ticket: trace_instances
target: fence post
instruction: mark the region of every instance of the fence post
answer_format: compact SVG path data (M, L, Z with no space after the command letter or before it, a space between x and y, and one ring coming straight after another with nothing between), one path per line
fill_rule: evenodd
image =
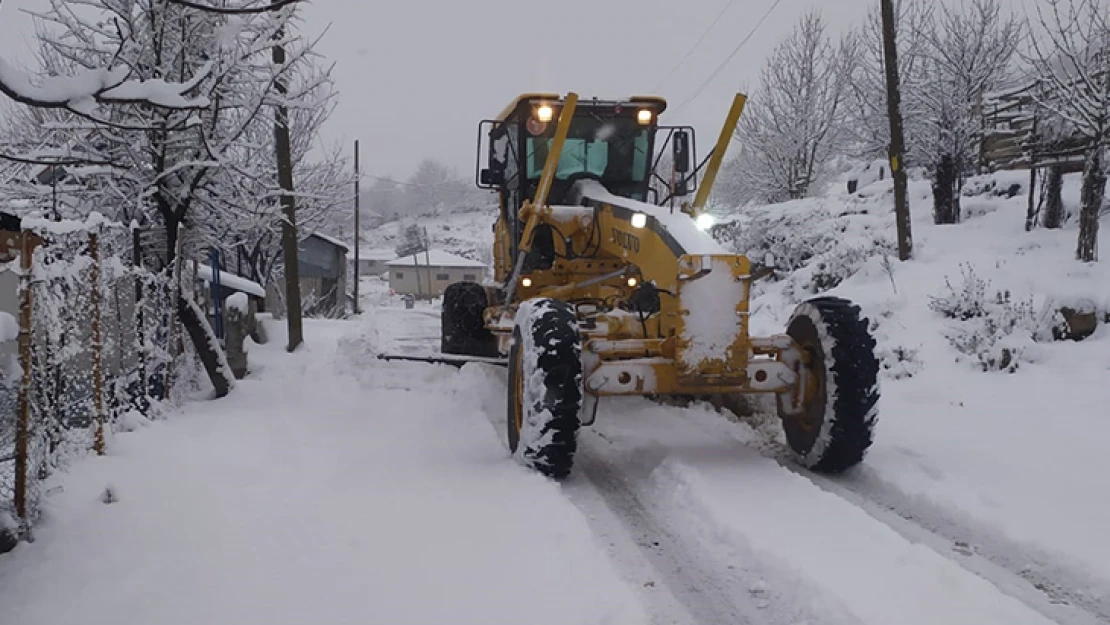
M89 253L92 260L91 298L92 318L91 326L92 336L92 358L94 393L94 406L96 425L94 448L98 455L105 455L105 427L103 389L101 318L101 271L98 234L92 231L89 235Z
M32 246L29 233L25 231L20 234L20 305L19 338L20 362L22 369L22 378L18 395L18 408L16 433L14 503L17 514L24 523L28 520L28 508L27 503L29 472L30 408L30 395L32 380L32 353L31 335L32 313L31 278L32 264Z
M149 382L147 378L147 348L145 339L144 318L144 310L143 269L141 239L141 229L135 225L132 230L132 269L134 280L135 313L137 354L138 358L139 392L137 399L139 409L145 415L149 413Z

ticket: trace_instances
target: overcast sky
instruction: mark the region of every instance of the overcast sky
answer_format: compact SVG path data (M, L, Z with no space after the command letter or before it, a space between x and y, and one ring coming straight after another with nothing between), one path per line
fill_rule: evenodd
M763 59L792 26L800 11L820 6L834 34L859 23L874 0L784 0L724 70L695 101L679 109L752 28L775 0L561 0L557 2L529 2L525 0L396 0L388 3L363 0L312 0L301 10L309 33L326 32L318 50L335 64L334 75L341 94L339 104L322 137L328 143L362 141L363 170L369 175L406 177L422 157L436 157L468 176L473 172L477 122L496 115L518 92L575 90L583 97L621 98L636 94L659 94L669 99L671 110L662 117L663 123L686 123L697 127L703 152L716 137L732 95L741 85L752 87ZM0 54L13 61L26 63L33 36L32 22L19 10L41 6L45 0L3 0L0 10ZM665 77L725 7L730 7L694 54L663 83Z

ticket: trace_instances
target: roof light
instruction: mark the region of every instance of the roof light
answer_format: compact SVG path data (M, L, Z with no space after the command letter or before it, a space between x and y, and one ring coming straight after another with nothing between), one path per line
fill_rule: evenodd
M643 213L634 213L631 218L630 221L633 228L645 228L647 221L647 215Z
M554 111L550 105L544 104L536 108L536 117L538 121L545 123L550 122L553 118Z
M645 125L649 124L652 120L653 114L651 110L646 108L644 109L640 109L637 114L637 120L641 125Z
M704 231L708 230L714 226L717 220L710 213L702 213L697 216L695 221L697 228Z
M630 277L627 279L627 283L628 287L632 288L636 287L638 283L638 279L634 277Z
M531 287L533 282L531 278L529 277L524 277L521 281L521 285L526 288Z

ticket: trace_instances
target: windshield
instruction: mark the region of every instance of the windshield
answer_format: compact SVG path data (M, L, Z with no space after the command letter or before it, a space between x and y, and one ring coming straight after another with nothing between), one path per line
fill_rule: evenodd
M639 125L635 120L626 118L600 119L593 117L574 118L556 170L556 178L562 180L579 173L588 173L607 181L620 182L643 182L647 177L650 127ZM542 135L528 137L526 144L526 169L528 178L536 178L540 176L553 142L553 138L545 135L553 134L553 127Z

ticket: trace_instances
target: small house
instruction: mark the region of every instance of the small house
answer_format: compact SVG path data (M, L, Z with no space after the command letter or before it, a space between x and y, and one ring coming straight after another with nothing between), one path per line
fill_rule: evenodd
M347 257L349 247L344 242L321 233L314 233L302 239L298 251L298 265L303 316L310 317L342 318L347 314ZM285 312L284 297L285 291L284 280L275 280L268 289L267 309L282 316Z
M431 298L441 295L448 285L462 281L478 282L483 279L487 266L483 263L439 250L429 250L393 260L386 263L389 273L390 289L397 294L409 294L424 298Z

